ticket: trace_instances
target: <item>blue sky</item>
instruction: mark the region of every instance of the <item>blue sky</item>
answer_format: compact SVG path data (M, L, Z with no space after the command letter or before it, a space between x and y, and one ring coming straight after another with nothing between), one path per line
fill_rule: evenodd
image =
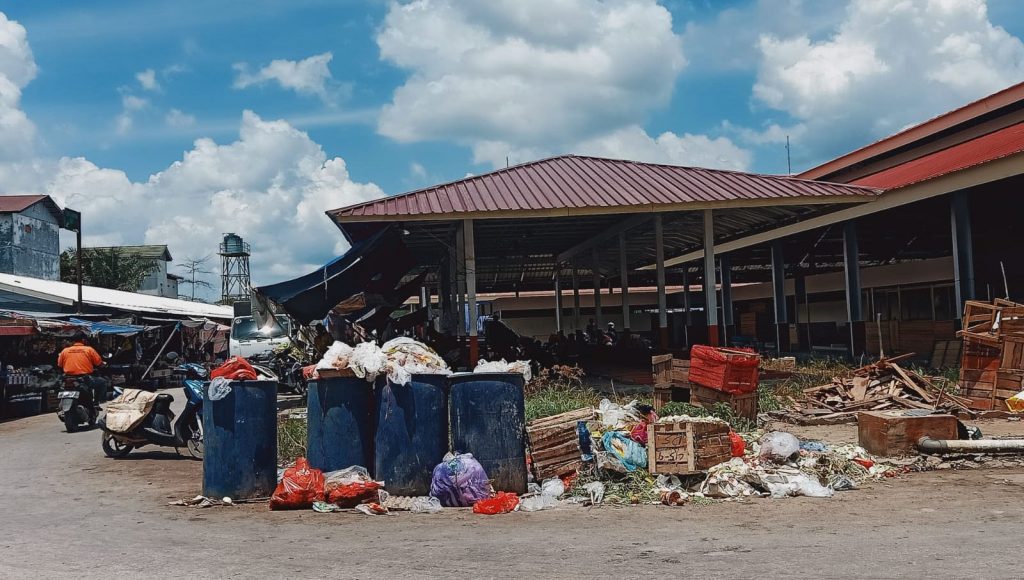
M175 256L209 254L221 232L237 230L254 243L254 270L259 283L299 273L345 249L321 211L385 194L397 193L515 162L561 153L580 153L775 173L786 172L785 135L792 137L795 172L1024 79L1024 4L1010 0L738 0L734 1L636 0L419 0L395 3L372 0L287 0L138 2L33 0L0 2L0 76L15 87L6 94L0 82L0 118L9 142L0 137L0 192L43 191L86 212L87 240L106 243L169 243Z

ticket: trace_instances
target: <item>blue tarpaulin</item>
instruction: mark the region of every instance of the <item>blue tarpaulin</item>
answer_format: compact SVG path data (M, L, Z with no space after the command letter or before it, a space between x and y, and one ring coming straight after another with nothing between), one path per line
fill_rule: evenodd
M151 327L135 325L119 324L108 322L101 322L70 318L69 322L80 327L86 332L91 335L110 335L131 336L157 327Z

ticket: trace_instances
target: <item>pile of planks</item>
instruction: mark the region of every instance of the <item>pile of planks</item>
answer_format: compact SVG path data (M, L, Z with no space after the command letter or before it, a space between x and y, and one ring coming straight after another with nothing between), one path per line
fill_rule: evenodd
M979 410L1006 410L1006 400L1024 389L1024 305L1006 300L996 299L991 303L972 301L966 303L962 331L957 334L963 338L961 361L960 389L971 402L972 408Z
M945 392L936 386L929 378L900 366L897 362L915 356L911 353L881 360L855 370L850 378L836 378L830 383L805 389L802 400L792 402L804 415L813 415L823 419L854 418L858 411L875 411L891 409L912 409L943 410L957 412L969 412L970 400Z
M538 481L548 478L559 477L574 473L582 464L578 440L577 425L580 420L586 422L595 419L596 415L594 408L583 408L562 414L529 421L526 428L533 468Z

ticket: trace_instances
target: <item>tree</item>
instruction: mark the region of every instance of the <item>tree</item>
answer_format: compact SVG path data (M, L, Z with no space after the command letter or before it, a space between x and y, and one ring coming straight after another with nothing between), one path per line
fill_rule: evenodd
M201 277L214 273L205 266L211 258L210 254L200 258L188 257L178 266L184 274L184 279L180 283L191 287L190 297L189 300L196 301L196 288L212 289L212 284Z
M144 279L159 267L156 261L142 257L115 247L116 248L82 249L82 284L130 292L138 291ZM75 248L69 248L60 254L61 281L77 284L77 266Z

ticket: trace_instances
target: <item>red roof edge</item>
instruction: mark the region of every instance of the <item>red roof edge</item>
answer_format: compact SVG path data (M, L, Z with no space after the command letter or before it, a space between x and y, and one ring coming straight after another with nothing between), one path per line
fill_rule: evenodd
M1024 81L903 130L880 140L798 174L796 177L807 179L818 179L861 162L930 136L955 126L972 120L989 112L1024 100Z

